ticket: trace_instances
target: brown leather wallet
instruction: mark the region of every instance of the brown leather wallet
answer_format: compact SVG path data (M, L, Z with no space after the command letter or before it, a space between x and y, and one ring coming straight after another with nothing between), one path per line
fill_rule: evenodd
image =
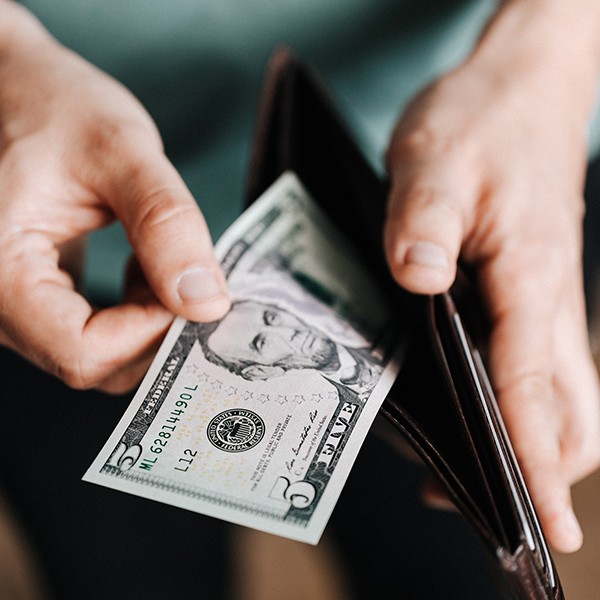
M273 55L266 76L246 190L248 204L252 202L286 170L294 170L320 206L357 247L391 293L395 295L411 344L405 363L381 411L410 443L438 478L457 507L479 534L504 573L509 596L521 599L544 600L564 598L562 588L535 511L504 427L478 348L485 348L485 324L475 288L463 271L448 293L432 297L412 296L399 290L388 273L381 243L387 187L367 162L334 109L326 91L316 76L284 48Z

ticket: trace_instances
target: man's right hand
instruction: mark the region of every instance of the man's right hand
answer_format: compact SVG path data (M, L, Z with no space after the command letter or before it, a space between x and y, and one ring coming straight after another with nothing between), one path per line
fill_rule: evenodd
M214 256L209 232L193 197L164 153L155 124L137 100L118 83L58 44L27 11L7 0L0 0L0 247L0 342L76 388L96 387L113 393L126 391L139 381L174 314L196 321L218 320L230 307L225 281ZM76 262L70 255L87 232L106 226L116 218L122 222L143 273L120 305L97 311L77 291L67 266Z

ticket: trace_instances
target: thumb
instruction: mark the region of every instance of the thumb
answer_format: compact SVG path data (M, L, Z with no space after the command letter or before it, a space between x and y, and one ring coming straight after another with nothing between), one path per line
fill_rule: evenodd
M464 235L463 210L466 185L459 181L458 171L450 167L450 161L430 160L413 160L407 158L392 166L391 174L392 184L388 207L388 214L385 227L385 249L392 274L399 284L409 291L424 294L436 294L446 291L456 277L456 264Z
M148 283L162 304L173 313L193 321L212 321L222 317L229 308L229 299L224 276L214 256L209 232L204 219L194 199L174 167L162 153L154 150L143 155L137 154L135 163L123 166L117 179L118 185L113 196L114 212L122 222Z

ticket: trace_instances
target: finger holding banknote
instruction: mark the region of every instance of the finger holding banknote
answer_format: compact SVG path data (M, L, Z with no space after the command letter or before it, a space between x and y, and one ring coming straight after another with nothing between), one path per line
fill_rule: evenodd
M577 21L557 6L538 9L513 3L497 14L472 57L464 65L429 88L411 107L396 130L389 156L392 189L386 236L389 263L398 283L416 293L438 293L448 289L454 279L458 254L478 269L478 277L493 323L490 360L493 380L506 424L549 541L559 551L575 551L582 543L582 534L571 506L570 485L596 468L600 457L600 423L597 379L588 348L582 280L581 253L582 194L586 160L586 126L593 104L599 57L591 51L593 22L572 45L571 37L546 39L554 21L565 31ZM565 77L563 62L571 59L577 66ZM520 44L505 43L509 40L520 39Z
M194 199L163 152L161 141L153 122L138 102L122 86L55 42L31 15L11 2L0 2L2 33L0 72L4 84L0 99L3 144L0 150L0 249L3 259L0 269L0 342L77 388L99 387L116 393L135 385L141 363L145 363L175 314L198 321L218 319L230 306L224 280L213 254L209 232ZM116 218L121 220L141 265L146 285L144 293L130 295L120 305L101 310L94 309L76 288L70 267L81 261L78 242L90 231L107 225Z

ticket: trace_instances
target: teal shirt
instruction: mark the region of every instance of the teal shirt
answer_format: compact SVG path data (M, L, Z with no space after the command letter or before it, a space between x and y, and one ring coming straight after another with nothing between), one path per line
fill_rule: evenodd
M450 1L412 0L51 0L27 0L21 3L30 8L59 40L124 83L139 97L158 124L168 153L199 203L215 240L240 211L243 184L263 70L273 48L282 42L292 47L297 54L321 73L374 166L379 169L388 138L402 108L421 87L465 57L495 5L494 0ZM94 296L111 301L119 295L121 270L131 250L119 225L92 235L86 264L86 287Z

